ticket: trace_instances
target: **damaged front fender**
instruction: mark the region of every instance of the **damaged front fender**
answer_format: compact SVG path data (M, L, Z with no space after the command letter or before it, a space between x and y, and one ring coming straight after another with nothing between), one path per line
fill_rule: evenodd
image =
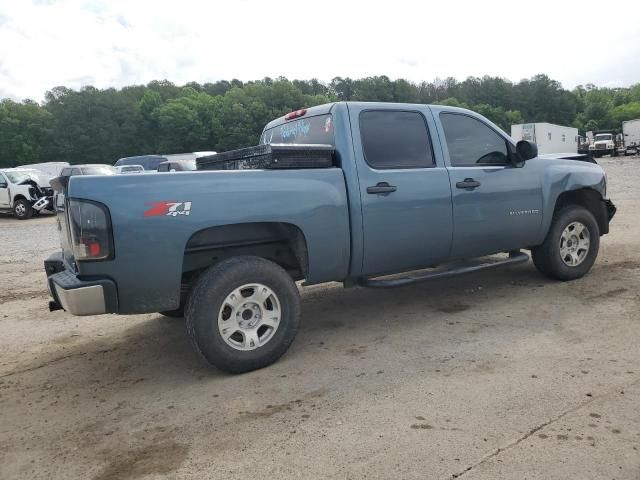
M40 185L33 179L29 178L22 181L17 185L24 186L28 186L28 192L30 199L33 203L32 208L39 212L45 210L53 210L53 189L50 187L44 187Z

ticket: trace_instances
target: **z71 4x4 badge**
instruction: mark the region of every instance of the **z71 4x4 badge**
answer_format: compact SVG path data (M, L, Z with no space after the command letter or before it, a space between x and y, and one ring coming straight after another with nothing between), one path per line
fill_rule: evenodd
M175 217L179 215L190 215L192 202L190 201L181 202L167 201L163 201L159 202L152 202L147 204L153 206L144 212L144 217L155 216L171 216Z

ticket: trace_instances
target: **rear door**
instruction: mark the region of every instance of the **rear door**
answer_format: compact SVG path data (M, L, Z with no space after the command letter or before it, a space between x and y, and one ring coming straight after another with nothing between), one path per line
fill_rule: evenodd
M482 119L462 113L444 111L439 114L440 123L446 140L443 144L449 164L449 170L453 200L454 231L452 256L459 258L480 256L508 250L524 248L537 238L542 219L542 181L539 170L527 162L520 168L513 166L509 159L511 144L503 135Z
M349 115L353 133L357 172L359 180L363 223L363 257L362 274L367 275L406 271L436 264L448 258L452 237L452 219L451 192L447 172L441 157L434 155L431 133L434 129L433 119L427 106L403 107L394 104L370 106L366 104L349 104Z

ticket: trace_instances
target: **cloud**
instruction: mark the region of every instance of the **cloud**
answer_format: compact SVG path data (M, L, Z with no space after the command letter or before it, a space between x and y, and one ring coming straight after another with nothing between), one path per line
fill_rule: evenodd
M248 0L229 2L182 0L178 3L137 0L68 0L23 2L0 0L0 55L6 71L0 73L3 95L42 100L45 91L56 85L77 86L90 79L98 88L148 82L165 78L179 84L237 78L246 80L284 75L290 78L317 78L327 81L336 76L357 78L376 74L418 81L452 76L461 79L469 76L498 75L515 81L545 72L568 87L593 82L602 85L628 85L639 81L637 47L640 43L640 30L631 22L623 22L592 41L576 18L576 11L597 11L602 4L593 0L578 2L537 1L535 5L496 1L425 2L421 0L371 1L366 3L337 0L309 3ZM635 0L618 0L617 11L635 11Z
M402 58L397 61L401 64L406 65L410 67L414 67L418 66L419 62L417 60L413 59Z

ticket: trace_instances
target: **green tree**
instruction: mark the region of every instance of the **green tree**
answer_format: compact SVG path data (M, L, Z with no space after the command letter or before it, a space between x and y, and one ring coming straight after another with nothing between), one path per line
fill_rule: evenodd
M622 121L640 117L640 83L627 88L599 88L592 84L580 85L569 92L558 82L545 75L539 75L514 83L499 77L469 77L461 82L451 77L416 83L401 79L392 80L385 75L356 79L335 76L327 85L317 79L289 81L285 78L268 78L246 82L235 79L204 83L190 82L180 87L167 80L152 81L145 85L131 85L121 89L86 87L78 91L61 86L48 91L43 102L0 100L0 166L64 159L73 163L101 162L112 163L121 156L154 153L170 153L214 149L220 151L255 144L265 123L294 110L327 102L352 100L438 104L474 109L507 131L512 124L541 121L575 126L583 131L607 128L620 129Z
M15 102L7 99L0 101L0 167L9 167L29 163L39 162L43 159L50 159L51 152L50 148L53 140L52 131L53 116L33 101Z

